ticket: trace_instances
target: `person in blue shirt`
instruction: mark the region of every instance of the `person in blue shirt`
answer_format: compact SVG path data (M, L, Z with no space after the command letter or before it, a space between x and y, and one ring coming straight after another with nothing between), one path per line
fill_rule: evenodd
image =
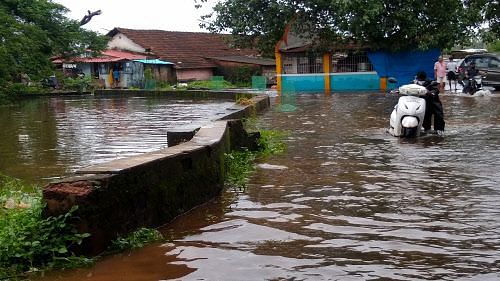
M117 88L119 86L120 78L120 70L118 68L114 68L113 72L112 73L114 84L114 88Z

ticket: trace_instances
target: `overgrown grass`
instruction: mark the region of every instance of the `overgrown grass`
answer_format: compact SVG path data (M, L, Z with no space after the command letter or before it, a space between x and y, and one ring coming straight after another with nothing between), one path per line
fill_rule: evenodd
M250 97L247 97L243 96L241 97L237 97L236 102L236 104L244 106L251 106L255 105L255 101Z
M248 182L248 178L250 174L254 171L254 167L253 163L257 157L257 153L252 151L244 150L246 151L233 151L225 155L226 171L226 175L225 184L229 187L243 189Z
M0 174L0 280L16 279L28 272L33 272L56 268L72 268L90 264L92 260L84 257L76 256L72 250L72 246L79 244L89 234L79 234L70 223L74 209L63 216L44 218L42 212L44 205L42 201L41 190L33 186L28 186L17 180Z
M205 80L201 80L203 81L194 81L187 83L187 87L185 88L192 89L209 89L220 88L224 89L229 88L233 88L237 87L235 86L231 83L225 80L219 81Z
M249 177L255 169L254 166L254 161L264 159L272 155L284 153L288 147L284 141L287 134L284 132L272 130L260 130L260 137L258 143L260 148L256 151L250 151L246 150L242 151L233 151L225 155L226 171L226 178L225 183L227 187L233 188L244 189L248 183Z
M114 253L143 247L148 244L155 242L160 241L164 239L163 235L157 230L153 229L146 228L142 228L128 235L123 237L119 237L113 241L107 252L110 253Z
M259 148L260 146L259 157L264 158L276 154L281 154L287 151L287 146L284 140L288 134L286 132L273 130L260 130Z

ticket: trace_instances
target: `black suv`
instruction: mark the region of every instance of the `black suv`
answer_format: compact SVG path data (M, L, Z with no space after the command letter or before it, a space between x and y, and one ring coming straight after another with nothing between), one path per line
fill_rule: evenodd
M472 55L467 56L461 63L458 68L459 75L463 78L466 70L470 63L474 61L477 69L482 73L485 78L481 81L485 85L495 87L496 90L500 90L500 55L491 53L485 53Z

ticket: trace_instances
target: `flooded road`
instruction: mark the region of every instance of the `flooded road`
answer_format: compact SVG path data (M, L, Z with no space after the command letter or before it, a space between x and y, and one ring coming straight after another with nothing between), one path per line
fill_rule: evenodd
M19 178L32 183L42 184L86 166L157 150L167 146L167 131L172 128L188 125L199 125L227 112L226 108L232 106L235 102L207 100L173 100L164 96L130 97L79 96L67 97L58 97L27 99L17 102L14 106L0 106L0 173Z
M228 190L215 200L179 218L161 229L169 241L162 244L154 244L142 249L104 258L92 268L51 274L42 280L368 280L500 280L500 97L470 97L442 96L447 124L445 138L433 136L407 141L394 138L385 133L396 98L380 94L345 94L328 96L320 95L291 96L273 101L275 106L259 119L262 127L289 132L287 139L288 150L285 154L265 159L261 163L284 166L288 169L256 169L246 190Z

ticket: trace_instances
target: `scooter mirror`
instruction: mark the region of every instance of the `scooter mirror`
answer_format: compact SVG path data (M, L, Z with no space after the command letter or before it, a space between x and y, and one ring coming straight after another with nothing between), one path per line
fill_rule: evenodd
M386 80L390 83L397 83L397 79L393 77L390 77Z

